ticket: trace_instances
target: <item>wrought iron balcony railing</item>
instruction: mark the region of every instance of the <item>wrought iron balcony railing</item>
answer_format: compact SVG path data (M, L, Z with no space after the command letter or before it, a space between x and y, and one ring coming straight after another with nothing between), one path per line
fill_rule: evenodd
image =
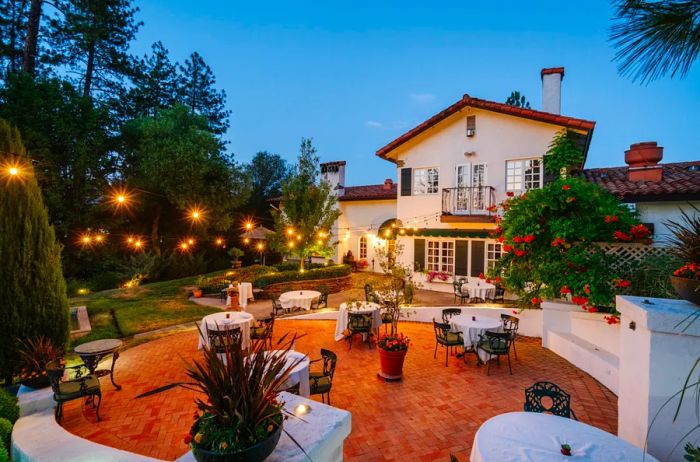
M473 187L466 187L444 188L442 198L442 211L443 215L476 215L487 216L492 215L493 205L495 205L495 189L490 186L475 186Z

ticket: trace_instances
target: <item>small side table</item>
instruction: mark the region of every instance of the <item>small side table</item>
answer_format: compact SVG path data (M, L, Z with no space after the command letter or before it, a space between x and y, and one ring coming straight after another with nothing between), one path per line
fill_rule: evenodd
M99 377L109 375L113 385L117 390L121 390L121 386L115 383L113 374L116 361L119 356L119 350L124 343L118 339L105 339L88 342L74 347L74 352L80 357L91 374L95 374ZM112 361L110 369L96 370L100 361L111 354L112 356Z

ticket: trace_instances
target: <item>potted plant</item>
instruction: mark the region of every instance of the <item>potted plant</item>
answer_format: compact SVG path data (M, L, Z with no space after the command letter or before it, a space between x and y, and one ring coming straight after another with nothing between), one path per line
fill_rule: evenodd
M37 389L47 387L51 384L45 369L47 363L63 356L64 351L63 346L55 344L50 339L40 336L35 339L18 340L19 346L18 352L20 357L21 364L20 375L20 383L28 387Z
M671 252L677 256L684 265L676 270L670 277L671 284L678 295L682 298L700 306L700 221L699 210L695 205L690 204L694 212L692 216L685 211L681 210L682 218L680 222L669 220L664 223L673 235L669 241Z
M193 424L184 442L189 445L196 460L200 462L261 462L274 451L283 430L283 404L278 397L278 390L283 389L290 372L301 360L287 362L287 356L297 337L293 336L287 341L284 336L279 342L282 346L278 354L269 354L263 341L254 341L250 355L242 347L242 336L229 335L223 339L227 353L220 354L205 345L203 359L194 361L186 366L186 374L194 381L188 388L202 393L195 401L198 409L195 413Z
M240 258L244 256L245 252L239 248L233 247L229 249L228 254L231 258L232 259L231 263L233 268L240 268L242 265Z
M389 380L397 380L401 378L403 365L410 343L409 338L402 333L397 334L392 333L380 336L377 343L380 359L380 364L381 368L379 374L383 378Z

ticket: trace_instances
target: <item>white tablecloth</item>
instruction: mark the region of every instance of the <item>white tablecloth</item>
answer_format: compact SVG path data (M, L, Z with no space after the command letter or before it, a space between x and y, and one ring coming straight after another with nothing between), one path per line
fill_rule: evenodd
M573 461L602 462L642 462L644 455L642 450L623 440L602 430L574 420L546 414L519 412L512 412L493 417L481 425L474 438L470 462L547 462L551 461L562 462ZM560 451L562 443L571 446L572 457L563 456ZM659 462L653 456L646 455L644 462Z
M496 332L501 330L502 326L501 320L482 316L476 316L465 314L461 314L452 317L450 320L452 330L462 332L465 349L472 348L476 350L476 346L479 340L479 335L483 335L486 330ZM488 358L488 354L482 351L478 351L479 357L484 363ZM472 320L473 316L476 320Z
M393 290L376 290L375 295L382 301L394 301L398 297L400 301L403 301L403 297L404 295L402 291L397 292Z
M209 340L206 333L207 326L211 329L218 329L220 330L239 327L241 329L242 341L242 346L245 350L250 344L250 325L254 322L254 318L251 314L243 312L219 312L204 317L200 326L201 334L198 341L198 349L202 349L204 344L208 345ZM229 314L229 318L225 317Z
M283 307L289 309L299 307L303 308L305 310L310 310L313 301L321 296L321 292L310 290L304 290L300 291L292 291L281 294L279 299Z
M243 282L238 284L238 303L241 308L245 308L247 305L249 300L254 300L252 283L248 282ZM226 302L226 306L231 306L231 297L227 296ZM233 284L229 284L229 288L233 288Z
M479 298L483 300L487 299L492 298L495 293L495 285L488 283L484 281L479 281L477 282L469 282L462 285L462 290L469 290L469 296L473 298Z
M299 384L299 396L310 397L310 385L309 381L310 371L310 361L307 355L296 351L289 351L286 358L286 363L291 366L295 361L302 360L291 370L290 374L285 382L281 387L282 391ZM268 352L268 354L279 354L283 353L283 350L273 350Z
M347 303L342 303L339 308L339 312L336 324L335 340L339 341L343 339L343 332L346 330L348 321L348 312L357 313L362 313L371 314L373 321L372 325L373 329L377 329L382 326L381 311L380 306L374 302L352 302L349 308Z

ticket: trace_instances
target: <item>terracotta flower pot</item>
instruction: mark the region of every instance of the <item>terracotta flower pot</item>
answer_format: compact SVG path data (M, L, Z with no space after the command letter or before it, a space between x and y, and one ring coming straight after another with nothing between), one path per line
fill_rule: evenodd
M199 462L262 462L273 452L279 441L282 430L282 424L276 430L271 433L266 439L260 442L255 445L240 451L233 453L222 454L198 448L192 448L193 457Z
M678 296L697 305L700 305L700 280L685 278L674 276L670 276L670 281Z
M193 294L194 298L201 298L202 296L202 290L198 289L197 290L193 290Z
M400 379L402 376L402 370L405 357L407 353L407 350L397 351L388 351L380 348L379 352L381 369L379 375L385 379L394 380Z

